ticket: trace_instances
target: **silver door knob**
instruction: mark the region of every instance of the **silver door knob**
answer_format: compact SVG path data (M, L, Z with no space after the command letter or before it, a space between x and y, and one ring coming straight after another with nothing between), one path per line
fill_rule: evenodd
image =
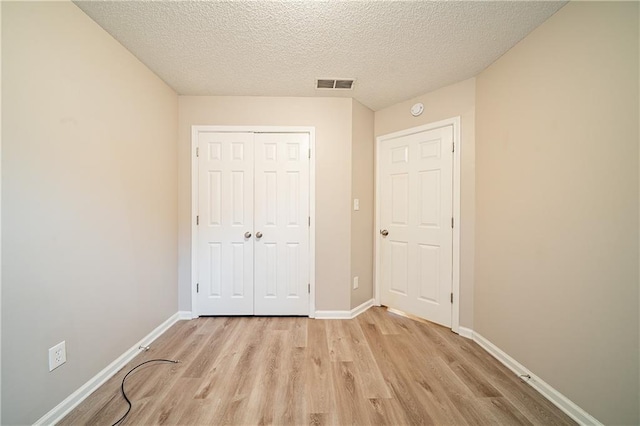
M260 232L257 232L256 234L256 238L259 239L264 235Z
M244 237L248 239L249 238L250 238L252 234L249 232L245 232Z
M382 229L384 230L380 230L380 233L381 235L386 237L389 233L386 229Z

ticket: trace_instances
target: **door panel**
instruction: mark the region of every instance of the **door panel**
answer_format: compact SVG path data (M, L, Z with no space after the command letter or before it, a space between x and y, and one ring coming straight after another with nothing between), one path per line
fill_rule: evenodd
M253 233L253 135L249 133L224 133L202 132L198 135L199 159L199 217L198 247L199 281L198 313L205 315L244 315L253 313L253 239L244 237L245 232Z
M264 133L255 135L255 224L256 238L259 232L263 236L255 239L255 314L260 315L308 315L309 307L308 285L309 281L309 222L309 160L307 155L309 148L309 135L305 133Z
M388 231L388 235L380 236L381 300L382 304L410 313L446 326L451 326L452 252L453 233L451 226L453 195L453 126L439 128L383 141L380 148L380 226Z
M408 280L408 245L406 242L392 241L390 243L390 290L395 293L405 296L409 295Z

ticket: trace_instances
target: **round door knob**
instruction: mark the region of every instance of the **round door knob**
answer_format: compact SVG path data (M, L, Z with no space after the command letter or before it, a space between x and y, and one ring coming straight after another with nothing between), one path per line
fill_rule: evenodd
M263 235L261 232L257 232L256 234L256 238L260 239Z
M250 238L252 234L249 232L245 232L244 237L248 239L249 238Z
M386 237L389 233L386 229L382 229L384 230L380 230L380 233L381 235Z

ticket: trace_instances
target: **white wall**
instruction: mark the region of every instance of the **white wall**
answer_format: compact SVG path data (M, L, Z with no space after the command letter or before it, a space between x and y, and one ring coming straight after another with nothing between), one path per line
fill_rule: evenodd
M166 319L177 311L177 95L71 2L2 2L2 381L2 424L32 424ZM49 373L47 349L65 339L68 363Z
M461 214L460 233L461 237L460 250L460 326L473 328L474 261L475 207L475 79L472 78L417 97L375 112L375 137L411 128L458 116L461 118L461 146L459 147L461 158ZM414 118L410 113L411 106L418 102L424 103L424 114Z
M179 290L180 310L191 310L191 125L202 125L315 126L316 133L316 310L350 310L350 257L351 225L350 221L351 173L351 146L352 100L347 98L232 97L216 96L179 96L179 105Z
M568 4L477 77L477 135L476 274L474 329L592 415L605 424L639 424L639 399L639 182L639 6L637 2L573 2Z

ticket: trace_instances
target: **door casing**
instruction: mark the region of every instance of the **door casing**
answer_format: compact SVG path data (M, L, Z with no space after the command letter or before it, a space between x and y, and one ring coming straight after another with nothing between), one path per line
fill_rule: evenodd
M199 132L217 132L221 133L228 132L235 133L239 132L264 133L308 133L310 150L309 177L309 214L310 218L309 237L309 282L310 286L309 303L309 318L315 318L315 225L316 221L315 198L315 127L281 126L231 126L209 125L193 125L191 135L191 185L192 189L191 220L191 314L192 318L200 317L197 311L198 257L198 230L196 220L198 213L198 201L199 195L198 180L198 158L196 153Z
M374 238L375 244L374 297L376 305L380 305L380 280L381 274L380 267L381 263L380 254L380 237L379 232L381 228L380 219L380 211L381 199L379 178L380 174L380 159L381 144L386 140L414 134L447 126L453 126L453 140L455 148L453 155L453 217L454 221L453 236L452 279L452 288L453 298L451 330L459 334L459 306L460 284L460 170L460 162L462 146L460 135L460 118L459 116L380 136L376 138L376 148L375 181L376 201Z

